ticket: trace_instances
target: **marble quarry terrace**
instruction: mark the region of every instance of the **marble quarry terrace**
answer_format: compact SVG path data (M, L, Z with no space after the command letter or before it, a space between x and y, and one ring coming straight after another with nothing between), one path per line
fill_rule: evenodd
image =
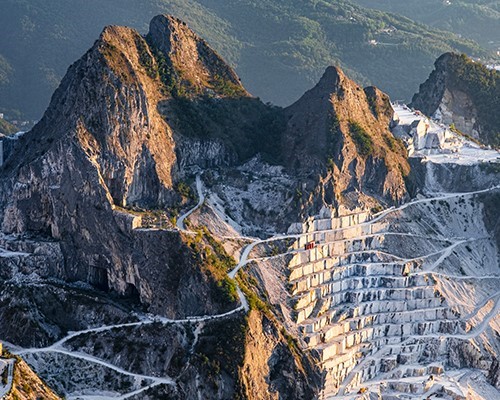
M200 36L178 17L165 14L153 16L146 34L127 26L107 25L89 50L69 67L41 120L29 131L0 136L0 400L158 400L334 400L500 400L500 152L496 118L487 118L497 103L498 76L463 56L445 53L409 105L391 102L390 96L374 86L361 87L336 65L329 65L315 85L286 108L265 102L249 93L232 67ZM338 21L343 31L359 17L343 9ZM453 78L447 69L439 68L446 60L465 72ZM282 67L302 62L291 48ZM315 14L335 2L310 2ZM234 29L219 22L211 38ZM247 58L258 60L248 43L241 49ZM308 17L302 14L293 21L301 31ZM393 27L388 34L401 35L403 29ZM291 2L284 2L276 10L285 10ZM348 36L341 46L352 47ZM376 61L362 68L378 68Z
M257 278L267 293L270 303L282 313L286 329L296 337L302 349L311 353L322 373L324 384L318 399L356 399L371 394L387 399L445 398L457 400L469 398L471 392L491 400L499 393L486 382L487 372L495 368L494 359L480 356L498 347L498 336L500 301L500 278L495 248L481 218L481 203L477 197L500 192L500 186L488 186L478 190L462 192L448 192L439 184L435 168L444 163L464 164L461 153L473 148L474 156L495 162L497 152L476 146L448 132L446 142L436 148L420 148L413 156L425 158L426 190L411 201L376 213L364 211L336 217L327 209L301 223L292 224L287 232L262 239L242 235L237 226L231 228L234 236L213 235L221 242L242 238L248 243L241 248L238 264L228 275L233 280L241 269ZM160 323L165 326L192 324L196 333L193 349L205 322L249 312L249 303L238 286L239 306L223 314L191 316L180 320L149 314L136 314L134 322L102 326L75 332L44 348L28 348L7 344L13 353L24 358L30 364L47 369L56 360L76 360L86 368L103 368L134 382L126 392L116 393L108 397L90 383L86 391L70 393L65 398L94 400L131 398L159 385L177 385L172 377L132 373L113 363L68 346L74 338ZM203 184L203 171L196 175L197 204L178 217L174 230L194 235L186 223L195 213L203 213L204 204L214 210L213 197L219 198ZM394 106L401 116L399 124L411 125L413 118L421 118L406 107ZM28 251L0 248L0 258L22 258L32 256ZM156 230L139 217L130 214L131 229ZM225 225L230 219L219 205L214 215ZM431 135L441 128L431 121ZM1 246L6 247L10 239L3 236ZM467 354L467 362L461 361L457 354ZM282 250L270 254L270 245ZM465 164L472 165L470 156Z
M324 210L321 215L291 226L288 233L264 239L253 238L242 250L238 265L228 275L234 278L241 268L257 271L269 295L271 303L280 304L289 329L299 337L301 346L314 354L325 376L325 386L320 399L354 399L363 393L380 393L383 397L404 399L427 398L433 394L448 398L465 399L467 386L471 379L482 384L485 376L476 370L453 365L452 351L472 343L476 347L485 346L491 334L490 323L497 323L500 304L500 276L472 273L482 268L471 255L485 250L484 242L490 239L485 231L477 228L477 195L499 191L499 186L471 192L459 193L435 193L373 215L363 212L336 218ZM102 359L65 347L71 339L83 335L158 323L199 325L208 320L226 318L249 309L245 297L239 288L240 306L224 314L195 316L177 320L151 315L137 315L138 322L97 327L70 333L64 338L45 348L23 348L11 345L12 351L29 362L41 354L53 354L77 359L87 365L98 365L141 382L143 386L134 386L132 391L113 398L126 399L161 384L176 385L172 378L133 374ZM203 204L208 191L202 184L203 175L198 175L196 181L199 203L178 218L177 229L192 234L184 224L185 220ZM440 203L453 217L464 215L459 221L452 221L440 230L435 213L429 205ZM294 242L283 253L267 256L264 246L286 240ZM462 258L467 273L454 272L452 258ZM67 399L103 399L107 396L77 394ZM487 371L491 366L491 360L479 360L476 368ZM2 250L1 257L24 257L30 255ZM463 227L469 220L468 238L463 237ZM485 254L484 259L495 255Z

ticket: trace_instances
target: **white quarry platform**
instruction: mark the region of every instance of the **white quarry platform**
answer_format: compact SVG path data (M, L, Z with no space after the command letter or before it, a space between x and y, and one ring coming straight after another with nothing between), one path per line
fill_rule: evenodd
M482 146L454 132L447 126L438 121L427 117L418 111L412 110L408 106L399 104L393 104L394 114L392 131L395 136L401 138L407 146L410 156L419 157L424 157L426 161L431 161L434 163L452 163L464 165L470 165L480 163L496 163L500 162L500 153L496 150Z
M274 258L274 264L282 263L285 267L277 267L285 281L287 296L271 294L270 298L286 298L291 330L297 332L302 346L313 354L324 374L324 388L320 399L357 399L370 394L386 399L424 399L434 395L450 399L465 399L464 390L455 380L454 374L465 370L463 365L456 365L457 354L465 351L474 362L466 367L481 371L484 377L492 367L492 358L484 357L487 353L494 354L500 347L495 331L500 333L500 270L495 246L485 239L488 235L481 219L480 205L473 203L473 193L466 201L464 196L449 194L439 197L441 206L454 216L443 224L437 207L428 208L431 200L422 199L398 209L386 211L375 217L365 213L335 218L322 216L291 227L291 232L302 235L291 246L286 256ZM483 390L492 390L500 396L499 392L485 381ZM468 276L465 270L476 272ZM305 249L312 242L314 247ZM464 227L468 233L464 239Z

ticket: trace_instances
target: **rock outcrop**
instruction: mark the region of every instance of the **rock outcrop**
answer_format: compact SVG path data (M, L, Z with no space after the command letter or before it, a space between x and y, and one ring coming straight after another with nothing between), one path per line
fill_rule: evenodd
M289 399L298 399L313 398L317 393L320 381L319 376L312 366L296 346L290 335L287 339L283 334L284 330L280 332L277 325L267 316L257 311L251 311L248 318L248 328L245 346L243 364L241 368L241 390L244 394L244 398L273 400L285 397Z
M174 190L180 179L179 167L191 163L202 165L209 160L210 165L235 162L234 149L222 141L208 137L186 138L169 125L168 121L184 114L176 108L165 110L161 105L192 101L191 96L199 96L201 89L211 93L211 102L222 102L236 93L222 93L238 86L237 96L255 103L241 87L235 74L206 43L189 30L182 21L166 16L158 16L152 21L147 40L133 29L114 26L107 27L91 49L78 61L70 67L42 120L32 130L16 140L0 172L0 218L2 233L47 238L58 243L62 254L59 260L48 257L41 275L87 282L106 290L113 290L123 295L133 293L157 312L170 316L208 313L214 310L211 298L199 294L210 292L213 279L190 269L200 260L177 233L162 231L150 233L132 229L132 220L115 209L122 207L152 208L182 206L182 196ZM177 284L185 279L188 287L184 293ZM167 79L184 78L169 88ZM176 285L166 285L161 275L170 283L175 275ZM180 296L177 301L166 300L165 296ZM213 120L213 125L222 130L227 128ZM186 89L185 98L180 98L181 87ZM194 287L202 291L195 294ZM176 153L177 144L181 150Z
M155 16L145 37L126 27L107 27L92 48L70 68L43 119L32 131L9 141L9 150L0 171L0 322L10 323L2 338L26 348L17 350L55 389L68 397L117 393L148 399L234 398L259 399L299 399L353 393L366 382L376 392L380 376L388 381L387 392L414 393L413 378L445 375L445 369L469 367L493 371L487 379L493 385L499 380L496 344L487 345L495 334L493 312L499 306L490 282L474 293L473 304L465 304L453 291L464 291L478 279L496 281L498 249L489 236L498 236L495 182L496 164L431 170L416 162L411 184L429 189L429 177L448 191L465 190L466 179L485 168L493 169L476 181L477 194L447 193L444 198L422 199L372 216L383 205L396 205L409 197L406 188L409 166L404 145L388 131L394 114L388 96L373 87L362 89L335 67L329 67L318 84L290 107L282 109L266 105L248 94L233 71L207 44L179 20L169 16ZM296 222L287 233L263 241L237 234L244 228L252 235L286 231L290 220ZM191 210L195 197L190 186L195 173L199 203ZM444 388L418 386L419 395ZM238 267L224 247L241 258ZM469 345L473 336L482 356ZM176 221L179 208L187 211Z
M471 60L467 56L450 53L445 53L435 61L435 68L426 82L420 85L419 92L414 95L411 106L416 109L421 110L424 114L433 116L446 124L454 124L456 129L479 140L483 143L497 147L500 146L500 135L498 111L500 107L500 74L495 70L489 70L484 66Z
M388 96L373 87L363 89L346 77L339 68L329 67L317 85L306 93L295 103L285 110L287 126L282 145L286 164L303 176L320 177L319 182L305 183L305 191L315 193L308 198L306 193L301 193L307 201L316 202L316 212L324 205L351 208L362 206L373 206L379 202L386 203L394 203L402 200L406 194L404 177L409 172L404 145L394 138L388 127L393 113Z
M147 39L164 58L158 61L166 63L165 67L170 67L169 78L173 83L182 86L188 91L195 93L211 92L219 95L250 96L241 84L240 80L236 74L217 53L212 50L206 42L187 27L186 23L174 17L166 15L159 15L152 19Z
M17 359L14 368L14 374L13 385L10 392L5 397L6 400L28 400L36 398L37 399L41 398L49 400L59 400L62 398L52 390L37 376L26 362L21 359Z

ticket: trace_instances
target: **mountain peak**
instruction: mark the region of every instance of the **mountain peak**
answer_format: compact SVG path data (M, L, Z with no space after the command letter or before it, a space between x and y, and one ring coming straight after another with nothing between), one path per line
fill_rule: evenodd
M446 52L436 59L435 63L434 64L436 68L443 67L445 67L451 60L460 58L462 56L458 54L451 52Z
M162 51L166 54L169 54L175 50L175 45L183 39L193 39L196 41L201 40L187 25L186 23L177 18L170 15L161 14L156 16L150 21L149 30L149 35L151 38L153 43Z
M345 75L342 70L338 67L333 65L327 67L320 80L318 84L324 87L332 87L330 88L336 87L345 79Z
M398 200L404 197L405 192L402 174L409 171L404 148L395 141L388 128L392 113L389 97L374 86L364 89L348 78L339 67L330 66L326 70L317 85L304 94L297 102L285 109L287 128L284 138L284 159L287 164L303 171L324 170L327 163L334 176L336 197L343 196L350 191L371 193L376 196L382 193L384 197L390 201ZM362 142L366 142L366 149Z
M179 19L169 15L158 15L151 20L147 38L150 45L160 52L169 64L172 73L176 75L175 79L188 88L188 91L193 91L197 93L204 92L209 89L222 96L248 96L238 77L231 67L201 38L187 26L187 24Z
M320 79L316 85L302 96L302 98L311 96L314 97L319 97L323 99L328 99L332 95L338 93L344 85L346 80L346 77L344 73L339 67L335 66L328 66Z

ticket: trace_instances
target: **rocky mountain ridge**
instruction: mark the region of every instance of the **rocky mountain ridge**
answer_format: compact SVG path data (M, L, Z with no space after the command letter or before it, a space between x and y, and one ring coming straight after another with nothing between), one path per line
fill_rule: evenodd
M153 18L149 34L144 37L128 27L107 26L94 46L70 68L43 119L33 130L15 139L0 170L0 280L0 321L10 323L3 339L61 394L81 399L110 393L145 399L235 398L272 399L326 398L340 394L352 397L367 384L374 394L378 389L370 383L381 376L389 382L386 394L397 392L400 397L413 392L412 379L399 387L393 382L406 373L412 378L440 373L440 386L427 385L421 394L434 390L443 395L451 384L448 369L475 368L481 374L489 368L494 371L480 382L498 387L496 330L498 301L495 285L498 265L497 228L486 216L495 216L495 164L462 166L471 174L483 167L484 178L471 194L454 193L455 169L439 161L440 152L409 161L420 166L410 169L404 144L390 133L395 113L387 95L372 87L362 89L337 68L329 67L318 84L286 110L266 105L246 92L234 73L208 45L179 20L168 15ZM449 278L460 290L477 289L472 305L461 302L446 283ZM443 351L436 352L435 369L426 366L427 354L442 345ZM407 184L411 181L415 187L411 194L423 196L410 202ZM410 364L406 354L416 347L418 357ZM452 349L457 356L444 360L445 350ZM441 333L446 336L441 345L432 340ZM489 282L480 287L474 279Z
M455 128L487 145L498 147L500 143L500 138L498 112L500 108L500 73L495 70L489 70L487 67L473 61L464 55L446 53L436 61L434 70L427 81L420 86L419 92L414 95L411 106L429 115L434 116L446 124L453 124Z
M363 208L375 207L379 201L392 203L400 201L406 196L404 177L408 175L409 169L406 159L406 150L401 142L397 141L389 130L389 126L393 113L388 96L376 88L372 87L363 89L352 81L338 68L329 67L317 85L301 97L296 103L285 109L287 128L283 137L285 164L299 171L299 175L307 175L319 170L323 173L319 183L314 190L313 198L317 201L322 200L324 204L317 205L313 213L318 211L322 206L346 206L352 209L357 206ZM325 164L329 170L324 174Z
M152 286L161 285L158 273L166 278L171 275L166 265L175 268L184 265L177 277L177 284L163 293L177 297L180 282L184 280L185 285L209 288L216 284L208 272L188 272L200 256L191 251L179 233L166 231L150 232L132 230L134 216L123 212L123 206L166 207L183 204L183 197L175 189L179 176L174 133L160 112L159 101L168 101L173 97L160 80L160 73L150 74L144 64L156 62L145 39L132 29L121 27L107 27L90 51L70 68L44 117L33 130L19 138L2 168L2 229L3 233L54 241L51 258L38 272L45 276L88 282L106 290L110 289L124 295L138 295L142 301L151 305L162 297ZM164 315L188 314L194 311L208 312L216 308L208 297L197 298L200 292L179 300L187 309L167 309L156 303ZM180 21L163 17L152 25L151 41L160 23L166 30L185 29ZM166 246L162 250L156 246L149 247L152 235ZM204 57L219 59L207 48L202 46ZM197 157L210 156L216 158L213 154L202 151ZM219 72L216 62L211 68L214 75ZM150 274L148 279L139 278L142 274ZM173 246L179 250L165 251ZM217 151L226 151L216 146ZM18 247L24 247L21 240Z

